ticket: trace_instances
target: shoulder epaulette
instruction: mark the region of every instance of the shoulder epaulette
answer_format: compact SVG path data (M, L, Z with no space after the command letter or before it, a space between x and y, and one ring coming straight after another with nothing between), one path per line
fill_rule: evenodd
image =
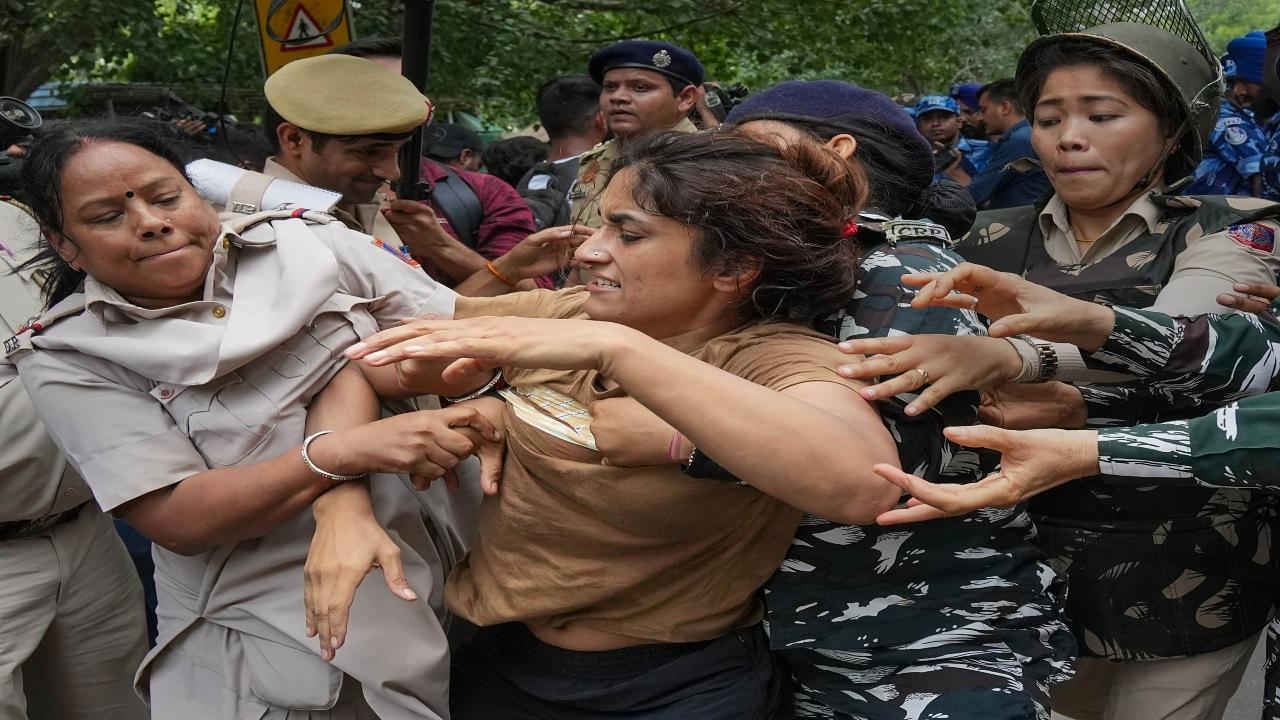
M328 224L336 219L328 214L303 208L291 209L280 209L266 210L247 215L237 214L222 218L224 224L233 233L240 234L259 224L276 220L291 219L298 218L310 223L321 224Z

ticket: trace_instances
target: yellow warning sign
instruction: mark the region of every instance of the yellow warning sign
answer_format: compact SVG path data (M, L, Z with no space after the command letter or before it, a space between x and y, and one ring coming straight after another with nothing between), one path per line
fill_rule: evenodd
M350 20L344 11L345 0L255 0L261 48L265 74L269 76L289 62L321 54L336 46L350 42L352 38Z

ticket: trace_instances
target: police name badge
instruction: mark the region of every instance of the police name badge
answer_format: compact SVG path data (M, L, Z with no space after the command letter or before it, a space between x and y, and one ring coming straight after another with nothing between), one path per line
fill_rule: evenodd
M899 241L919 240L933 240L948 248L954 246L955 242L943 226L923 220L906 220L899 219L886 222L881 226L889 245L896 245Z
M651 61L653 66L659 68L665 68L669 66L672 60L671 56L667 50L661 50L653 55Z

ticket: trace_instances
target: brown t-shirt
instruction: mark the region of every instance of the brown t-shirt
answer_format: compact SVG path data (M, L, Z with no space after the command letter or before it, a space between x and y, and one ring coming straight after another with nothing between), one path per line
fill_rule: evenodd
M479 540L446 583L445 597L452 610L482 627L516 620L562 628L571 625L658 642L687 642L711 639L757 619L760 611L753 595L781 564L801 516L801 512L749 486L687 477L674 465L632 468L600 465L601 455L588 447L556 436L520 419L509 401L505 414L507 453L499 495L486 498L481 506ZM805 327L780 323L755 323L709 341L691 355L735 375L776 390L815 380L859 387L833 370L850 359L837 350L830 338ZM455 317L494 315L561 318L583 317L584 290L525 292L493 298L458 298ZM506 381L518 391L551 390L586 407L599 400L625 394L594 371L558 371L506 368Z

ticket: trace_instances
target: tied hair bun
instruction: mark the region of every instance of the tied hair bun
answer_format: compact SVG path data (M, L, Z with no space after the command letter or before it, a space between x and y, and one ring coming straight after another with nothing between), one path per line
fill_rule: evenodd
M965 187L950 179L942 179L930 185L920 197L921 217L943 226L952 239L958 240L969 232L976 218L977 210L974 199Z

